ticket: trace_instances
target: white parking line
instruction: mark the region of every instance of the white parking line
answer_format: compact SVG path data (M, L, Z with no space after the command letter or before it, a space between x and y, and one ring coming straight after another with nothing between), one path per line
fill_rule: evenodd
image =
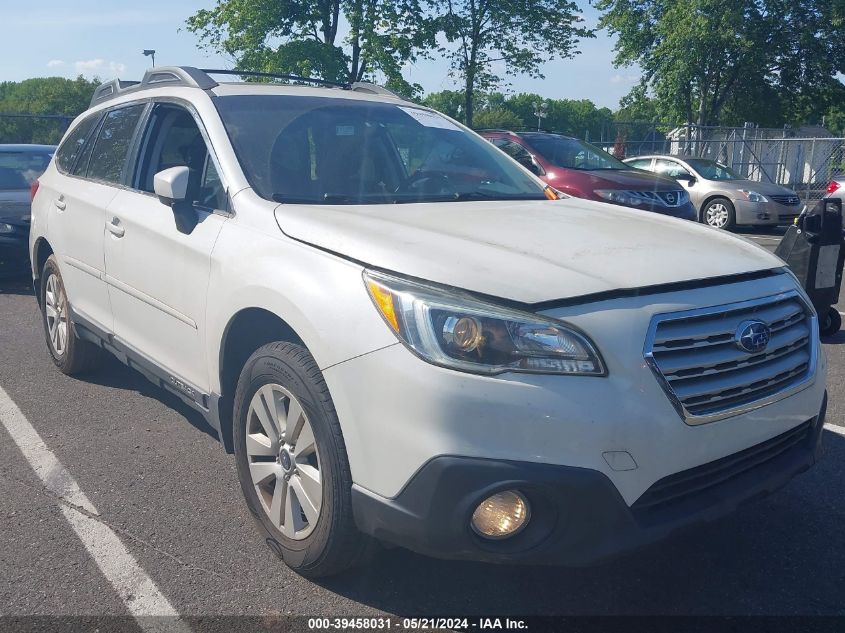
M185 632L191 631L184 622L177 618L178 614L112 530L97 517L98 512L71 475L45 443L8 394L0 386L0 420L44 486L64 501L60 507L66 519L104 575L114 588L142 630L152 632L164 631ZM150 616L170 616L163 619Z
M824 425L825 429L834 433L845 436L845 427L828 423Z

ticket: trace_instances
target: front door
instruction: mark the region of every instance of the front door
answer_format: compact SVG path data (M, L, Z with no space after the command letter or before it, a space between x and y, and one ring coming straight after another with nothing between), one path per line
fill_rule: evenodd
M142 138L132 188L120 192L108 208L106 215L105 262L113 315L115 337L122 343L165 370L175 387L190 397L208 392L209 380L203 342L210 259L215 242L226 219L227 196L194 114L184 107L164 102L154 106ZM198 223L190 233L179 232L172 209L160 201L153 193L153 177L157 172L176 166L188 166L191 174L188 196L197 212Z

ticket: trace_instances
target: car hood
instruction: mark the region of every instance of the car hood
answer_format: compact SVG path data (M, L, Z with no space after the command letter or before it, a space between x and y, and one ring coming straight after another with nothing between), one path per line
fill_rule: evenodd
M588 176L593 189L609 188L614 189L658 191L677 191L683 188L676 180L641 170L631 169L619 170L596 170L579 172Z
M569 298L595 293L750 272L783 266L783 262L758 246L730 234L690 222L586 200L573 198L557 201L479 202L352 206L279 205L274 212L282 232L295 239L381 269L481 293L527 303Z
M744 180L718 181L711 181L716 187L740 190L754 191L764 195L786 195L797 196L796 192L786 187L777 184L760 182L742 179Z

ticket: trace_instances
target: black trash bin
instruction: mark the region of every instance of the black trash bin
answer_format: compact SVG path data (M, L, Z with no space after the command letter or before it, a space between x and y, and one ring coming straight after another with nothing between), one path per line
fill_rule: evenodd
M842 199L823 199L811 210L805 208L794 225L789 228L775 251L787 264L802 284L809 296L819 316L820 333L828 337L838 332L841 326L841 315L833 306L838 303L845 259L845 242L843 234Z

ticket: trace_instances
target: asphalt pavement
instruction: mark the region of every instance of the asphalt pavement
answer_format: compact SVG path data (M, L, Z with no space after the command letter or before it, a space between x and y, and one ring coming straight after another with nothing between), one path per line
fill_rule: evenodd
M371 564L330 580L308 581L287 570L262 542L242 499L232 458L224 452L201 417L115 360L95 374L79 379L61 375L47 356L37 305L25 280L0 282L0 387L42 441L22 448L0 427L0 615L132 615L135 588L148 581L161 601L183 616L244 614L260 616L461 615L845 615L845 548L841 536L845 518L845 388L845 332L823 342L830 363L828 423L821 462L782 490L718 522L702 526L614 562L593 568L513 567L439 561L398 549L380 550ZM116 537L115 550L99 551L84 539L85 529L69 520L68 503L59 497L73 483L96 510L82 512L79 521ZM124 567L135 565L144 577L135 584L115 584ZM778 232L746 235L771 250L778 243ZM35 473L25 452L40 452L45 468Z

